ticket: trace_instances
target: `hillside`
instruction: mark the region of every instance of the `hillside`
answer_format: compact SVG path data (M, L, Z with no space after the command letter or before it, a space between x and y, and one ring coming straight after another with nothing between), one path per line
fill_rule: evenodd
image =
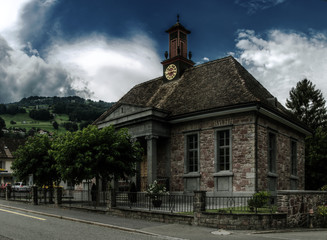
M5 133L9 134L18 133L21 135L28 134L31 129L36 130L42 130L53 133L54 132L64 132L68 130L72 131L90 124L104 112L114 104L101 101L97 102L88 99L88 100L78 97L44 97L32 96L34 97L24 98L18 102L7 104L0 104L0 117L5 121L6 127Z

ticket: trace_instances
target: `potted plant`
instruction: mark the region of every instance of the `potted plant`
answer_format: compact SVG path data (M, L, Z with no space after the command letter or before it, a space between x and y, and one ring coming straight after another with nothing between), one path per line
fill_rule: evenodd
M152 201L154 207L160 207L162 203L162 201L161 196L168 195L169 193L164 185L158 183L156 179L152 184L151 183L147 189L147 196L149 196Z

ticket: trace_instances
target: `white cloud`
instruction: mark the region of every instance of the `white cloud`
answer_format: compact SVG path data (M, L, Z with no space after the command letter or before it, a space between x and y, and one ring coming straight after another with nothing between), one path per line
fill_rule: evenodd
M89 96L90 94L88 90L84 88L78 89L73 88L75 80L68 71L65 70L59 63L50 65L41 58L33 55L29 56L23 51L11 48L7 42L0 36L0 82L1 86L0 91L0 103L4 103L18 101L22 98L35 95L48 96L61 96L74 95Z
M50 64L40 57L37 50L33 49L30 43L21 42L20 35L23 30L21 27L24 22L21 18L29 3L33 3L34 0L10 0L1 2L0 13L0 82L1 86L0 91L0 103L4 103L18 101L23 97L27 97L32 95L53 96L80 95L84 97L90 96L90 91L84 87L77 89L73 87L76 81L73 75L66 70L60 63ZM48 0L39 2L44 13L56 0ZM39 17L39 24L42 25L42 19ZM33 16L39 14L35 13ZM24 47L25 51L22 50Z
M240 30L238 36L236 46L239 49L236 55L238 59L254 76L260 82L274 95L284 104L289 95L289 92L293 86L294 88L297 82L305 78L316 84L316 88L322 90L326 99L327 95L327 40L327 36L322 33L313 33L309 36L301 33L293 32L283 32L279 30L272 30L268 32L265 38L255 34L255 32L250 30Z
M235 0L235 3L243 7L247 8L248 12L247 13L251 15L258 11L264 10L275 6L282 3L286 1L287 0Z
M49 49L47 60L50 64L59 62L63 64L68 71L73 73L79 79L85 81L74 86L78 88L85 86L86 81L89 90L94 93L93 98L108 101L116 101L132 87L137 84L161 75L162 69L160 63L160 59L156 53L153 42L147 37L140 35L135 36L128 40L124 39L107 39L101 36L97 35L86 38L77 40L73 42L60 42Z
M112 39L99 35L95 35L68 41L64 40L60 28L60 24L56 24L57 38L51 38L51 45L44 49L41 57L37 49L34 49L31 43L22 39L28 39L31 34L44 31L47 14L56 3L56 0L37 1L33 0L10 0L1 2L0 13L0 84L5 87L0 87L0 103L18 101L23 97L34 95L51 96L58 96L77 95L97 100L116 101L134 85L158 76L162 75L162 68L152 40L145 36L140 31L129 39Z
M20 24L19 23L20 19L20 15L24 6L29 2L33 1L31 0L2 0L0 4L0 33L6 40L11 42L13 44L17 44L17 32L18 34Z

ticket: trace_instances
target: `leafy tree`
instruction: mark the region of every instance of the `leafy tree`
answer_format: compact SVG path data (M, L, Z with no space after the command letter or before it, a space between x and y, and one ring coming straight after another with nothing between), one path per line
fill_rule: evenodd
M296 87L291 89L290 94L290 99L286 99L286 106L302 121L313 130L315 131L318 127L326 125L327 118L326 102L323 96L321 91L319 89L315 89L315 85L313 85L311 81L305 79L297 83Z
M316 130L315 135L306 139L306 158L305 162L306 172L306 189L312 189L317 190L323 186L327 184L327 174L326 176L327 168L327 133L326 128L321 127Z
M11 104L7 106L7 108L6 113L12 115L14 115L18 113L26 113L26 110L23 108L22 108L15 104Z
M0 137L3 136L3 132L2 129L6 127L5 121L0 117Z
M76 123L70 122L67 122L63 123L64 128L68 131L73 132L74 132L78 130L78 125Z
M48 136L44 135L35 135L34 137L30 137L25 144L20 146L14 154L15 158L12 167L14 174L18 179L23 180L27 178L29 174L33 174L33 180L35 184L39 186L48 185L52 186L53 182L59 182L60 177L56 169L56 163L53 157L48 153L51 148L51 140Z
M40 109L42 110L31 110L29 113L29 115L32 119L44 121L49 120L53 118L53 116L49 111L45 109Z
M52 124L54 129L58 130L59 126L59 125L55 120Z
M86 121L79 124L79 129L81 130L85 128L89 125L92 124L92 121Z
M138 143L139 142L133 142L126 129L116 131L112 126L104 128L99 130L96 126L90 125L88 127L73 133L69 132L55 141L54 140L52 153L57 163L57 168L61 175L63 180L72 182L73 184L80 183L86 179L91 179L93 178L110 180L113 176L117 178L129 176L135 174L135 163L141 160L142 150Z
M318 189L327 183L327 179L326 175L327 169L327 135L326 131L327 113L325 104L326 102L320 90L316 90L314 85L309 80L305 79L297 83L296 87L290 91L290 101L288 98L286 105L296 116L312 129L314 134L306 138L305 143L306 150L305 153L305 183L306 189Z
M6 114L7 109L5 104L0 104L0 114Z

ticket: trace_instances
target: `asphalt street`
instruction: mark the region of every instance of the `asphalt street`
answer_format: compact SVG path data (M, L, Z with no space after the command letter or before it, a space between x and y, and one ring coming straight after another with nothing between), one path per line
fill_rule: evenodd
M220 229L208 228L178 224L169 224L132 219L113 216L97 212L60 208L48 205L40 205L36 206L29 204L11 201L0 200L0 240L9 239L41 239L45 237L48 239L188 239L192 240L215 239L243 239L247 240L266 239L306 240L308 239L323 240L327 240L327 229L294 229L279 231L231 231ZM24 225L21 232L26 233L19 233L17 223L23 221L19 224ZM68 236L61 233L66 233L70 233Z

